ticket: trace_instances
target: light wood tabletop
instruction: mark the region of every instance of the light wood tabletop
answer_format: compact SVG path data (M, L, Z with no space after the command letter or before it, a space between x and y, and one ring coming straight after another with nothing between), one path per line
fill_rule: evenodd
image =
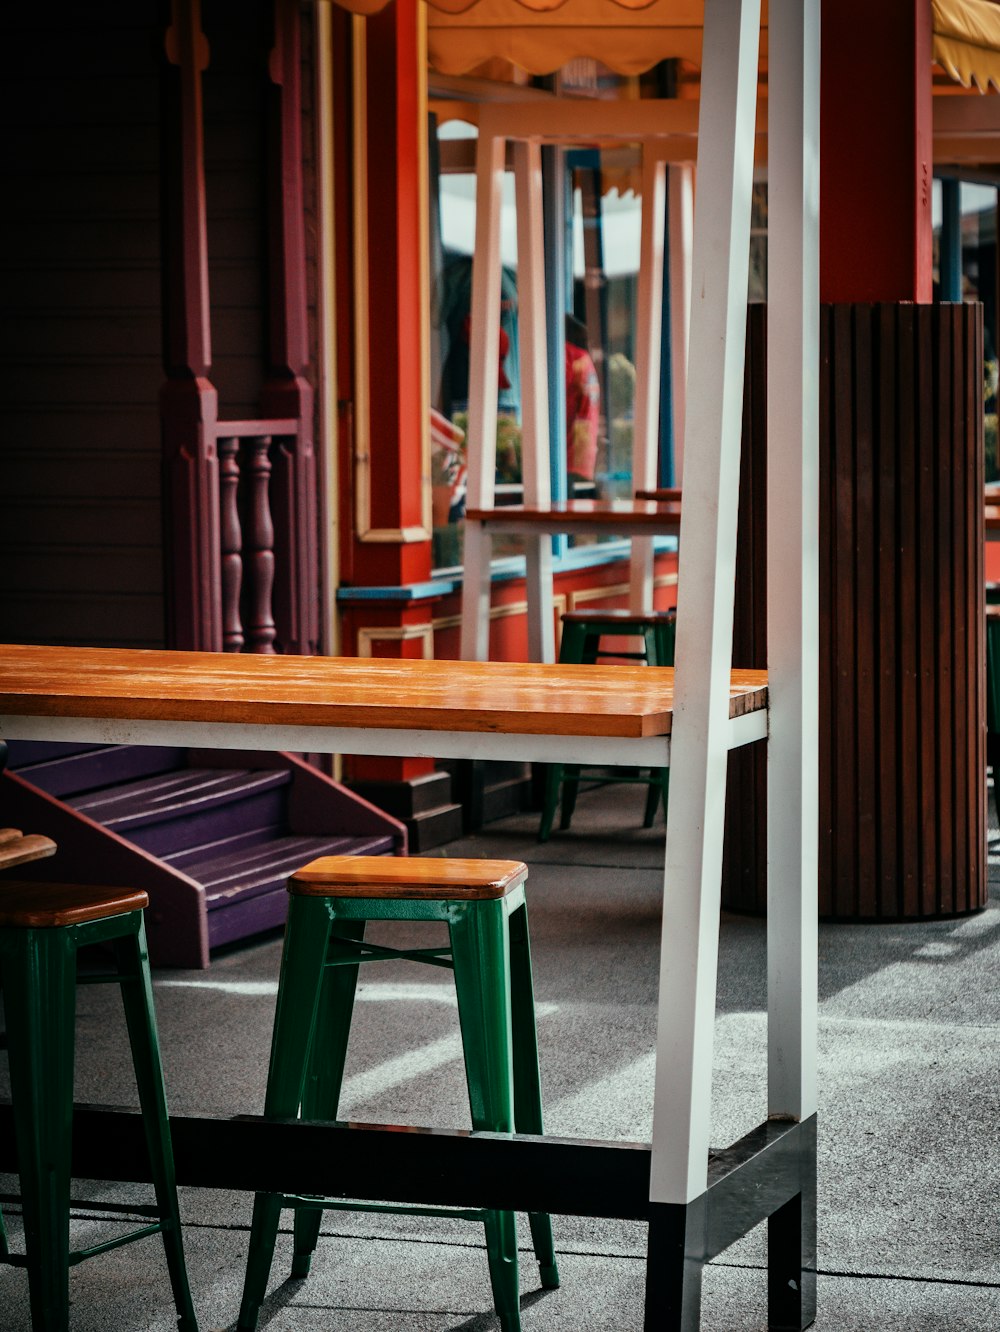
M0 649L0 736L4 717L113 718L125 721L167 721L460 732L523 735L636 738L668 735L671 730L674 670L626 665L565 666L521 663L274 656L129 649L2 645ZM730 716L735 718L767 708L767 673L747 670L732 673Z

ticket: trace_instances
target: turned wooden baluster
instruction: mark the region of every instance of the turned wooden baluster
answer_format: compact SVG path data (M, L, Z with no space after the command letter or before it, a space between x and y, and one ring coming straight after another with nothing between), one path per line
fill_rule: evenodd
M245 641L240 612L240 600L242 581L242 534L238 503L238 491L240 472L238 454L239 438L225 438L218 441L220 489L221 566L223 641L223 650L229 652L241 652Z
M271 465L269 454L271 435L248 438L245 442L244 466L245 490L244 521L244 565L245 573L244 622L250 651L260 653L273 653L276 630L272 605L274 578L274 535L269 492Z

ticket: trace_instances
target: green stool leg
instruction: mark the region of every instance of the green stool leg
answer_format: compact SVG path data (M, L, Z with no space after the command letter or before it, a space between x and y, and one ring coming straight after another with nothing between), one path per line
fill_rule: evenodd
M565 765L563 772L560 830L566 831L570 826L579 789L579 777L580 769L579 765Z
M332 1120L336 1118L343 1079L359 965L326 966L302 1099L302 1119ZM295 1213L292 1277L303 1278L308 1275L322 1221L322 1212L317 1209L304 1209ZM336 933L331 939L327 957L332 961L340 954L354 951L353 945L363 940L366 921L348 921L336 922ZM353 941L346 945L341 940Z
M544 803L538 838L538 842L546 842L550 836L561 789L568 773L578 773L578 767L566 768L559 764L552 764L547 767ZM571 622L563 624L559 655L559 661L564 664L577 664L584 662L587 643L587 635L585 626ZM573 787L573 795L568 807L564 795L560 826L563 831L569 827L578 785L577 781Z
M76 962L76 948L66 929L8 930L3 941L3 973L10 1077L21 1187L32 1325L34 1332L66 1332L69 1316L68 1285L70 1168L71 1158Z
M663 622L645 631L644 639L647 664L654 666L672 666L674 662L675 621ZM643 824L647 828L653 826L658 808L662 800L664 818L667 812L669 780L669 768L650 769L649 782Z
M289 911L280 973L265 1104L265 1117L294 1118L299 1113L312 1035L315 1025L330 929L330 914L325 900L290 896ZM279 1195L258 1192L255 1198L244 1290L237 1327L240 1332L254 1332L269 1279L281 1208Z
M508 934L504 903L497 901L455 904L448 918L473 1128L507 1133L514 1130L513 1076ZM503 1332L520 1332L517 1238L514 1212L492 1211L485 1221L487 1248L495 1306Z
M144 921L140 914L137 933L116 939L114 945L119 973L122 978L121 990L156 1199L163 1227L162 1236L180 1332L198 1332L185 1263L173 1155L153 999Z
M513 1039L515 1123L518 1132L540 1135L544 1133L531 960L526 905L521 905L510 915L509 922L512 1031ZM529 1221L535 1254L539 1264L542 1287L548 1289L559 1288L559 1279L549 1214L529 1213Z
M565 625L560 656L560 662L587 664L596 662L602 635L600 629L596 630L581 624ZM560 824L560 831L569 830L579 790L579 775L581 770L579 765L566 765L562 772L562 794Z
M559 801L559 793L563 778L563 765L553 763L546 765L545 778L545 788L543 810L538 835L538 841L544 843L549 839L555 814Z

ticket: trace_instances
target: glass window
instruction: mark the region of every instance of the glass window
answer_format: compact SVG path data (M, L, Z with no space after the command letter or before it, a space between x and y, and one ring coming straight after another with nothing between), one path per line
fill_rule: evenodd
M938 299L982 302L984 315L984 421L986 476L988 483L1000 480L1000 461L998 457L997 398L998 370L997 309L997 226L998 192L994 184L947 179L935 180L932 202L934 289Z
M565 451L556 446L557 489L574 497L610 497L631 494L635 369L635 317L641 210L638 151L565 153L565 233L554 242L550 228L546 263L563 265L567 275L563 321L565 379L555 390L565 416ZM460 566L464 503L472 257L475 231L475 127L458 120L441 123L431 146L432 184L437 210L432 207L432 476L434 500L433 566L438 572ZM512 173L505 176L501 226L501 312L496 481L498 503L521 501L521 413L515 200ZM520 554L523 543L514 539L494 541L494 558Z

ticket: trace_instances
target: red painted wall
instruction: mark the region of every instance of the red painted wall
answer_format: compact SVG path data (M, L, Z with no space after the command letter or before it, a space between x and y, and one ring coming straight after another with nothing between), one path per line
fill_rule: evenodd
M930 4L923 0L836 0L823 6L822 33L820 268L822 302L931 301L932 45Z

